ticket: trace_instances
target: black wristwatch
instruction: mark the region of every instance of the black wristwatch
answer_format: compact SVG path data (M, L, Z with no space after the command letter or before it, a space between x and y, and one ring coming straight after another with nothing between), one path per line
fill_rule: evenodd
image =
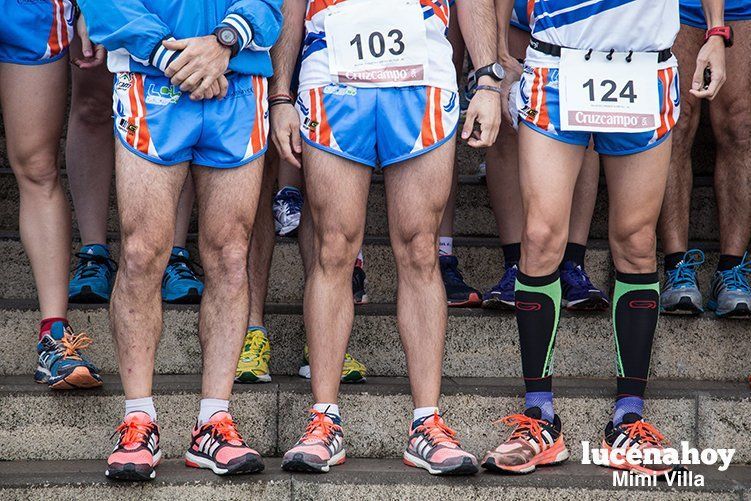
M479 78L483 76L487 76L491 77L494 81L498 82L502 81L505 77L505 72L502 66L498 63L492 63L492 64L485 66L475 70L475 79L479 81Z
M237 55L240 49L239 39L239 35L236 29L230 26L221 26L215 29L213 33L216 37L219 43L224 46L230 48L231 52L231 57Z

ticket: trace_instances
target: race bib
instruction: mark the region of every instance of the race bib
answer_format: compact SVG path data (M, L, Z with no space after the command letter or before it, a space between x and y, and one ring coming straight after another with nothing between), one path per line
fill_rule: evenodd
M419 0L349 0L328 8L324 23L329 59L329 70L339 83L355 86L374 87L386 87L423 85L428 65L428 54L425 22Z
M561 130L568 131L603 132L629 132L633 133L653 131L660 126L660 107L658 81L658 57L656 53L633 53L627 62L629 54L615 52L609 61L605 52L592 52L588 61L585 57L589 50L562 49L559 72L560 112Z

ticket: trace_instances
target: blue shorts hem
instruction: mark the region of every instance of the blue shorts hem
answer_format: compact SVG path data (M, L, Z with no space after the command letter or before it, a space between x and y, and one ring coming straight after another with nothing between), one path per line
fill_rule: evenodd
M380 164L381 168L387 167L396 163L403 162L422 155L427 153L441 146L453 137L454 137L457 131L458 127L458 122L457 122L450 134L449 134L441 140L427 147L415 152L404 155L395 159L389 160Z
M0 57L0 63L5 63L21 65L30 66L40 66L46 64L55 62L65 57L68 53L68 49L66 48L59 54L51 58L31 61L25 60L18 60L8 59Z
M522 124L534 131L544 135L560 142L574 145L588 147L590 142L588 138L585 142L577 141L573 139L562 136L543 129L522 119L520 122Z
M194 157L192 160L193 165L201 166L209 168L222 169L229 169L241 167L255 160L261 156L265 154L268 148L268 144L258 152L251 156L238 162L233 163L229 164L220 164L213 162L202 162L198 160Z
M143 153L134 148L125 141L120 134L115 131L115 134L118 138L121 144L130 152L141 158L142 158L152 163L163 166L173 166L185 162L191 162L192 158L190 157L174 161L171 160L169 161L156 158Z
M647 151L660 145L672 134L672 130L670 130L662 137L656 141L645 146L629 150L611 151L604 151L600 150L595 147L595 151L601 155L610 156L625 156L638 154Z
M362 159L346 153L342 151L327 147L309 139L301 131L301 136L304 141L309 145L315 148L335 155L344 158L364 165L372 168L376 168L376 163Z

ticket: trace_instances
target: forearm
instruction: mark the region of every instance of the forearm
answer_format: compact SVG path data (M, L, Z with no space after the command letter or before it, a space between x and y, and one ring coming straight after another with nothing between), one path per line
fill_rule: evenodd
M708 27L710 28L724 25L724 8L725 0L702 0L702 4L705 18Z
M305 0L285 0L282 6L283 22L281 33L277 42L271 50L272 61L274 68L274 76L269 80L270 95L290 92L296 90L290 88L296 62L300 52L304 30L304 21L306 6Z
M457 0L457 15L460 28L472 61L475 68L480 68L496 62L498 58L498 28L493 0ZM508 0L500 0L505 2Z
M508 47L508 35L513 8L514 4L514 0L495 0L495 8L497 21L498 39L498 44L497 48L498 54L498 62L512 64L516 61L510 54Z

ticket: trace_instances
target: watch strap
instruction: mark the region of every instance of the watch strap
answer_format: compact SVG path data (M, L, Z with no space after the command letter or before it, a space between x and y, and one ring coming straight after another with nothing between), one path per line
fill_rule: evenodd
M726 47L731 47L733 44L733 37L732 28L729 26L716 26L708 29L705 34L705 42L709 40L710 37L715 36L719 36L723 38Z

